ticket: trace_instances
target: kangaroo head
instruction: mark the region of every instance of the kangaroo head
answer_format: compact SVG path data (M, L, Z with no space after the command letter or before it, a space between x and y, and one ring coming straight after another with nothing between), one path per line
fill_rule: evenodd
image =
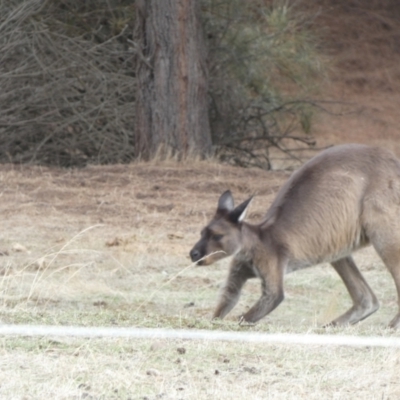
M198 265L209 265L223 258L233 254L240 250L242 241L241 236L241 226L252 197L247 200L235 208L233 196L229 190L220 196L216 213L214 217L210 222L201 232L201 237L190 252L190 256L193 262L198 262Z

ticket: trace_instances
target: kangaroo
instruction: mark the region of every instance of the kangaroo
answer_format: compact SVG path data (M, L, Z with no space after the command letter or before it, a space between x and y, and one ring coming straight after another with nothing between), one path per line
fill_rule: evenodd
M242 287L248 279L256 277L261 280L262 297L240 318L240 322L255 323L275 309L284 299L284 274L324 262L329 262L341 277L351 297L353 304L349 310L328 324L333 326L354 324L366 318L379 309L378 300L354 262L351 254L356 250L372 244L393 277L397 289L399 310L388 326L395 328L400 328L400 161L390 151L365 145L352 144L332 147L320 153L297 170L281 188L262 221L254 225L244 221L252 196L235 208L233 196L229 190L220 195L215 216L201 232L201 237L190 252L191 259L199 265L209 265L227 256L233 255L227 282L212 318L224 318L232 309L238 301Z

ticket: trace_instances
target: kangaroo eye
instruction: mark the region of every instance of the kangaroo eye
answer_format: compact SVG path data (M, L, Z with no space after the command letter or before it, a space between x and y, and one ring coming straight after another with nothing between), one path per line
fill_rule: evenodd
M216 234L212 235L212 240L216 241L220 241L223 237L223 235L219 234Z

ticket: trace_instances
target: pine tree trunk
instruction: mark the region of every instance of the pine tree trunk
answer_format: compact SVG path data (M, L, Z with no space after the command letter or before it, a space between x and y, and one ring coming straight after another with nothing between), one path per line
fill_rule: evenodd
M163 157L173 155L183 158L193 154L203 156L207 155L211 148L211 139L208 115L206 52L205 44L199 18L199 0L136 0L137 10L135 36L138 46L137 73L138 86L136 103L135 152L137 156L147 160L157 154Z

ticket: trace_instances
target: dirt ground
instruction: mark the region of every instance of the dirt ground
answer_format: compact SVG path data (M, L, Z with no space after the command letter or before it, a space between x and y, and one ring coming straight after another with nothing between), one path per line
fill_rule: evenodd
M0 236L0 323L15 323L100 326L128 326L238 330L237 316L254 302L260 292L257 282L248 284L237 307L221 325L212 325L209 320L227 269L226 263L208 268L193 268L187 254L199 236L200 230L214 211L218 196L229 188L239 202L256 193L248 219L255 222L259 220L290 172L239 168L218 164L213 161L177 163L172 162L89 167L82 169L65 169L12 165L0 165L0 213L2 217ZM217 344L158 340L146 341L0 338L0 397L10 399L58 398L63 399L206 399L210 398L333 399L397 399L400 395L398 376L400 353L391 349L365 349ZM320 12L316 20L323 32L332 70L320 96L335 114L320 113L312 130L320 146L353 142L377 145L391 149L400 157L400 32L399 7L392 1L353 2L320 0L314 3ZM273 332L324 333L320 326L349 307L349 299L338 277L325 265L289 276L285 303L254 329ZM357 326L327 332L360 335L399 336L383 327L397 311L395 289L387 271L371 249L357 254L357 261L382 304L381 311Z
M334 144L354 142L377 145L389 148L400 155L400 47L400 8L396 0L371 0L367 1L357 0L346 1L319 0L303 6L315 14L314 25L323 38L323 48L328 57L328 64L331 69L325 86L320 94L322 100L327 100L325 108L337 115L322 112L313 130L320 144Z

